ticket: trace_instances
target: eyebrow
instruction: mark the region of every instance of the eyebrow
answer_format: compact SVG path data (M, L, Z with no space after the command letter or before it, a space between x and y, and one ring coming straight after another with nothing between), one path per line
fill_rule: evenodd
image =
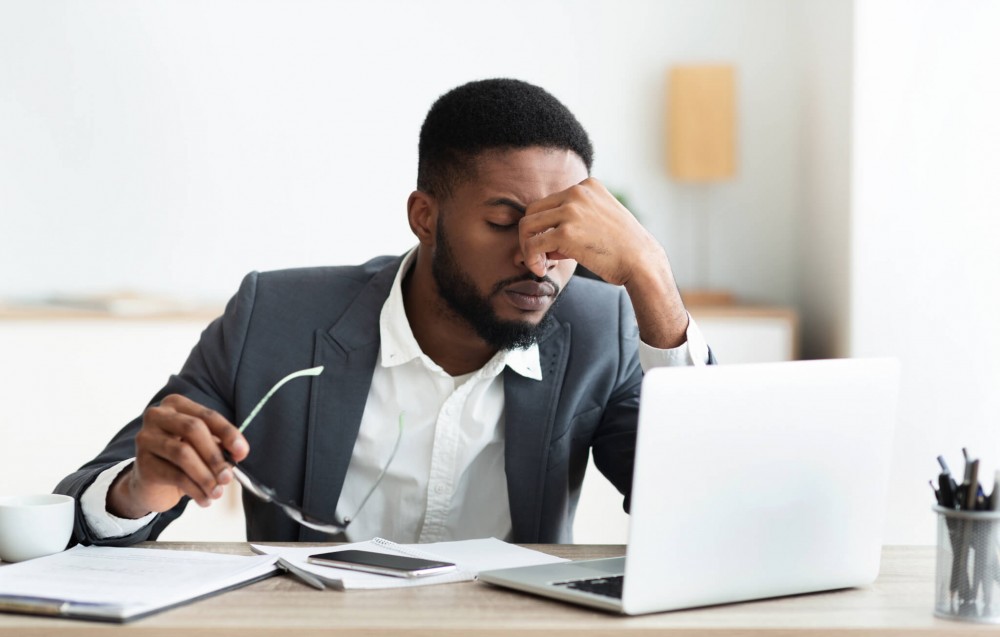
M498 207L503 206L511 208L523 215L526 213L526 206L513 200L504 197L488 200L486 205Z

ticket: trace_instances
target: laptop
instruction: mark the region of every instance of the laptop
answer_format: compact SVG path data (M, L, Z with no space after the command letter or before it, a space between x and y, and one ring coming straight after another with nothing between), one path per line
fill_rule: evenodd
M633 481L627 556L480 572L483 582L631 615L868 585L878 575L898 388L898 362L888 359L842 360L652 369L643 380Z

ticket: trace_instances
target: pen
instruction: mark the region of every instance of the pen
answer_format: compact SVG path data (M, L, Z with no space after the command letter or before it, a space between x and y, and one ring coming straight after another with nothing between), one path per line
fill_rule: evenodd
M288 561L280 557L276 563L281 569L312 587L318 590L325 590L326 587L323 581L314 575Z
M952 567L952 585L955 586L955 579L957 574L957 584L958 596L960 605L965 606L974 600L973 596L977 583L969 575L976 576L975 570L969 573L969 557L973 550L972 543L972 527L968 520L962 520L958 527L955 539L959 540L957 545L953 543L955 551ZM976 489L978 474L978 460L970 460L966 449L962 448L962 452L965 459L964 475L963 482L959 485L956 497L958 508L964 510L975 510Z
M970 462L966 462L964 468L963 481L958 485L956 493L956 506L958 509L967 510L969 507L969 503L968 499L969 495L969 486L971 483L971 474L972 466Z
M965 501L965 508L968 510L976 510L978 479L979 459L974 459L969 464L966 479L967 484L963 483L966 488Z
M940 474L939 479L938 500L940 505L945 508L954 509L956 504L955 499L955 492L949 480L951 478L945 474Z
M967 585L967 577L965 588L961 584L963 577L960 560L962 535L958 527L958 520L946 517L945 521L947 529L949 542L952 548L953 556L949 586L949 598L953 604L956 594L960 599ZM938 478L939 488L937 494L939 505L948 509L956 508L959 489L943 456L939 455L937 460L942 470Z
M989 510L996 511L1000 508L1000 471L996 471L993 489L989 499Z
M951 472L942 455L938 455L937 460L943 471L941 472L950 474Z
M942 473L939 476L939 484L938 497L940 505L947 508L955 508L956 504L956 495L958 486L946 464L941 456L937 457L943 469Z

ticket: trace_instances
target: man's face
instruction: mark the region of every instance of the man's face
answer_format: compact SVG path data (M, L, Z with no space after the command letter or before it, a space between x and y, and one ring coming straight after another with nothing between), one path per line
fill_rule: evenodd
M468 322L484 340L497 349L523 348L531 344L543 328L560 292L568 282L576 266L573 260L550 261L546 275L539 280L525 267L518 237L518 223L528 205L551 194L564 190L586 179L587 171L583 161L572 151L531 148L482 154L477 158L475 176L457 185L450 196L440 199L435 243L432 261L432 272L440 293L450 309Z

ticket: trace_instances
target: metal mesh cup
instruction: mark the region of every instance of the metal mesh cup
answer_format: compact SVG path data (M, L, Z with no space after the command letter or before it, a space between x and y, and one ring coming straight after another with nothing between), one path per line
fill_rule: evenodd
M938 515L937 552L935 587L935 615L944 618L974 622L1000 624L1000 512L954 510L937 506L933 509Z

